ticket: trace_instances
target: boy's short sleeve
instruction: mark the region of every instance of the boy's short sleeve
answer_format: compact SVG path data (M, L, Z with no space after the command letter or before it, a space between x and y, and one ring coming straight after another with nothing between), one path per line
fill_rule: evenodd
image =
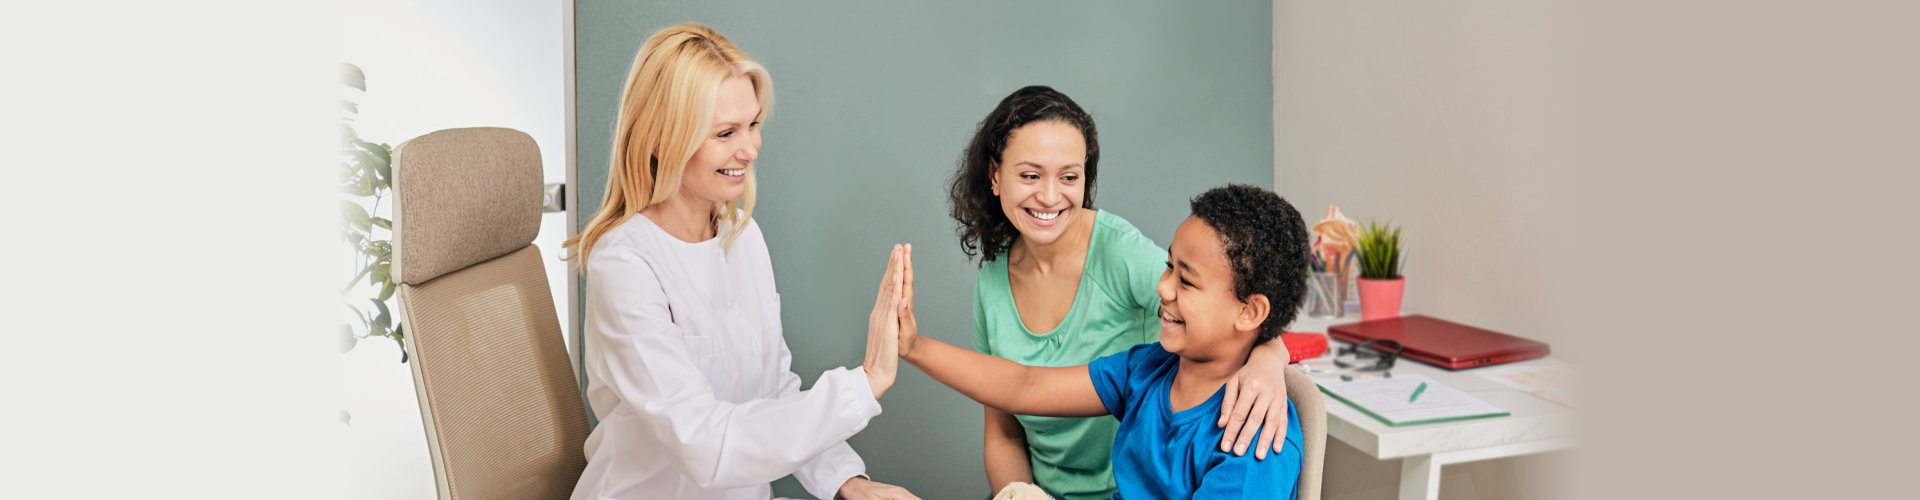
M1135 398L1137 392L1141 390L1140 381L1135 378L1148 370L1157 353L1165 353L1158 343L1137 345L1124 351L1096 359L1088 365L1089 374L1097 394L1110 414L1122 422L1127 419L1128 402Z
M1296 410L1289 401L1289 434L1285 441L1284 451L1270 455L1264 460L1258 460L1253 452L1238 456L1223 452L1218 454L1223 460L1207 470L1192 498L1225 499L1251 499L1294 498L1297 494L1297 483L1302 467L1303 453L1296 435L1300 432ZM1257 432L1253 442L1258 443Z

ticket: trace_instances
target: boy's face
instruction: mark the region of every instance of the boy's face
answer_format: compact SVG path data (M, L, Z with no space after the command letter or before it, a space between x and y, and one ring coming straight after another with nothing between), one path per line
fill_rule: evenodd
M1207 361L1245 354L1259 321L1247 325L1248 305L1235 297L1233 272L1219 234L1209 225L1196 217L1188 217L1178 228L1169 251L1168 267L1158 283L1157 291L1161 301L1161 342L1164 349L1189 360Z

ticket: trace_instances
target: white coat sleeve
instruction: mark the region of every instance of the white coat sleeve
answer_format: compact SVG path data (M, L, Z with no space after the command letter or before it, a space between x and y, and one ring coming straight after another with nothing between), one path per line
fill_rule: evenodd
M864 461L845 441L833 445L814 458L801 465L794 475L810 495L823 499L835 498L839 488L849 479L858 476L866 476ZM783 397L800 393L801 378L791 371L791 353L784 340L779 343L778 352L781 381L776 393L768 397Z
M737 404L719 401L690 358L683 330L672 322L667 296L652 267L630 248L608 248L592 262L586 296L591 313L586 333L594 349L589 372L637 413L637 430L655 437L662 448L645 452L665 454L679 472L705 489L727 489L766 483L795 472L800 466L863 429L869 420L881 412L862 370L839 368L824 373L811 390Z

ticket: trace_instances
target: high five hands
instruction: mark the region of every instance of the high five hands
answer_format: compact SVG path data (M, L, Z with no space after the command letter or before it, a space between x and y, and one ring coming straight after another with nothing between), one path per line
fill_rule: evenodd
M876 400L895 382L900 358L906 351L902 345L910 346L911 337L917 332L912 315L913 281L911 257L911 245L894 245L886 271L881 281L875 304L869 319L867 346L863 367Z
M867 347L863 368L874 396L877 400L894 382L897 374L900 351L901 322L904 313L910 322L912 291L912 271L910 257L910 245L894 245L887 269L881 281L874 308L870 316ZM917 496L898 486L871 481L860 475L847 480L838 491L835 498L849 500L889 499L918 500Z

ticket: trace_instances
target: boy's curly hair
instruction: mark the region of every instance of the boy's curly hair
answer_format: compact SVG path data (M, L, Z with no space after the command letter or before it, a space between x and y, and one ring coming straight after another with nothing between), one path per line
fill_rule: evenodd
M1212 227L1220 236L1233 271L1235 297L1245 302L1253 293L1266 296L1270 304L1269 314L1260 326L1255 346L1264 343L1279 335L1293 321L1306 295L1309 257L1309 237L1303 219L1294 207L1274 192L1248 185L1232 184L1210 190L1191 199L1192 215Z

